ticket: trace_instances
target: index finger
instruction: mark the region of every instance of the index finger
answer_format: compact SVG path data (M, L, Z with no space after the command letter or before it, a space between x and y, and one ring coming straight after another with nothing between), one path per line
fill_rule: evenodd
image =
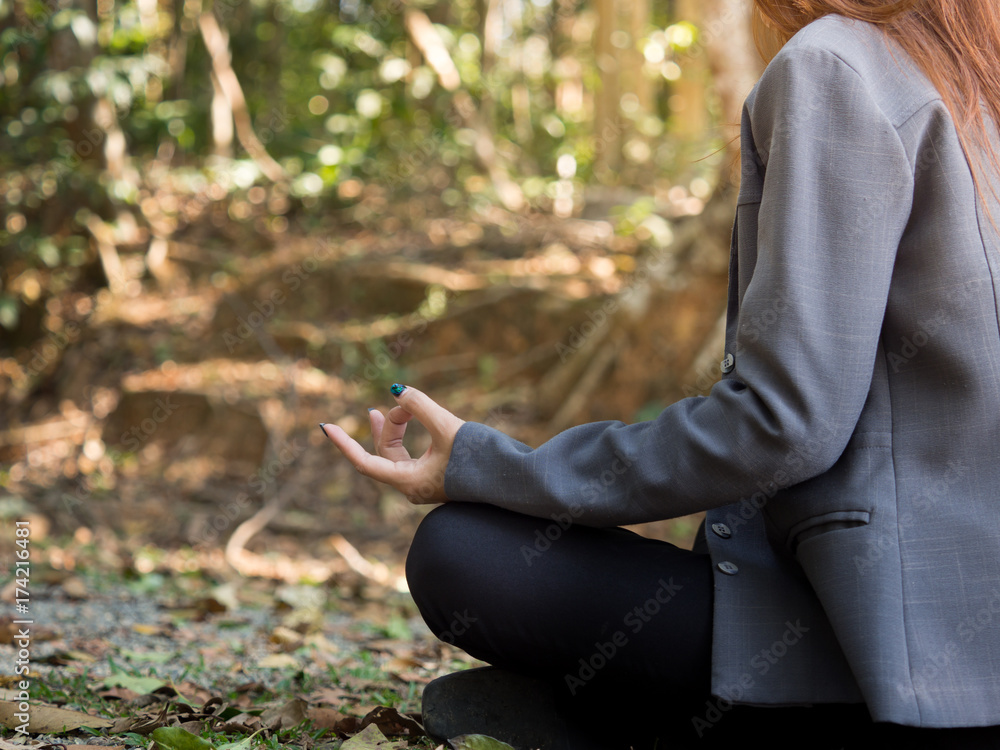
M397 463L389 459L371 454L341 428L332 424L323 424L322 430L360 473L383 483L394 485L402 476Z

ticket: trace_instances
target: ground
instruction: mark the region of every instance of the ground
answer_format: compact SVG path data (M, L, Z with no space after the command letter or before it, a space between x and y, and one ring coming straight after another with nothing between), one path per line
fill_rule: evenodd
M621 329L613 318L621 292L635 287L648 247L601 221L547 223L438 222L382 234L355 227L269 236L225 222L180 233L157 277L138 272L115 293L81 279L61 289L43 278L36 332L0 358L0 561L18 576L1 591L3 602L24 601L29 612L0 620L0 700L18 701L19 617L30 616L30 698L36 717L46 704L107 718L107 726L60 733L47 728L29 732L28 744L73 743L148 747L156 727L182 727L226 750L254 735L253 744L337 747L369 722L416 748L432 744L390 709L414 715L423 683L474 662L428 634L406 592L402 563L413 532L426 510L356 474L319 431L318 422L335 422L363 441L368 438L366 407L388 408L391 382L418 384L463 417L492 424L530 443L541 442L564 420L643 419L683 393L680 383L717 316L692 313L707 297L720 299L726 273L717 269L648 304L651 324ZM641 530L687 546L699 519L685 517ZM604 367L601 388L583 392L581 386L606 351L618 352ZM0 711L0 750L26 739ZM163 750L198 750L171 737L160 733ZM140 256L121 247L124 269Z

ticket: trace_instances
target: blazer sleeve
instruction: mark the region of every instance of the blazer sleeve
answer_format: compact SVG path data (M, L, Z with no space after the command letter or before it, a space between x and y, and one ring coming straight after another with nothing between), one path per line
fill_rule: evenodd
M459 431L445 477L445 492L453 500L489 503L542 518L570 514L578 523L600 526L670 518L737 502L776 478L785 487L822 474L838 460L853 432L870 387L895 259L912 205L913 171L903 143L859 74L830 50L814 45L787 45L769 65L748 101L743 121L743 169L757 170L759 195L742 195L738 212L738 277L729 280L739 292L727 326L727 352L735 355L735 367L704 397L687 398L670 405L655 420L629 425L615 421L585 424L566 430L534 449L482 424L466 423Z

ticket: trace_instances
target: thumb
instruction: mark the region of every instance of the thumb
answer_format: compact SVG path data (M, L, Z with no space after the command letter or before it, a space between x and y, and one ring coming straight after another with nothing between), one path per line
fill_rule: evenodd
M394 384L391 389L400 408L413 415L431 434L435 439L444 438L450 443L458 429L464 422L421 391L409 386Z

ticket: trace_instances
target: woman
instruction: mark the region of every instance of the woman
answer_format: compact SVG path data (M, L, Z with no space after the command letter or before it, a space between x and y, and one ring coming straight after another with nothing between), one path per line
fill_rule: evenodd
M755 13L784 43L747 99L742 120L742 179L734 228L724 374L709 396L681 400L645 424L607 422L576 426L533 450L484 425L463 422L413 388L402 389L387 416L372 411L376 457L330 425L326 433L361 472L400 489L416 502L443 502L418 529L407 568L415 600L435 632L506 672L450 679L424 697L441 735L467 724L447 707L488 688L502 701L518 673L531 674L556 703L552 716L613 709L629 744L646 731L708 744L753 729L795 740L822 721L822 738L833 747L874 732L897 734L928 747L998 746L1000 715L1000 305L999 163L994 122L1000 122L1000 15L995 0L755 0ZM614 526L683 515L708 510L703 536L691 552L623 532ZM400 443L411 416L429 428L433 446L412 460ZM493 722L517 742L531 743L531 728L513 716ZM549 746L583 746L546 727ZM625 689L630 701L611 703Z

